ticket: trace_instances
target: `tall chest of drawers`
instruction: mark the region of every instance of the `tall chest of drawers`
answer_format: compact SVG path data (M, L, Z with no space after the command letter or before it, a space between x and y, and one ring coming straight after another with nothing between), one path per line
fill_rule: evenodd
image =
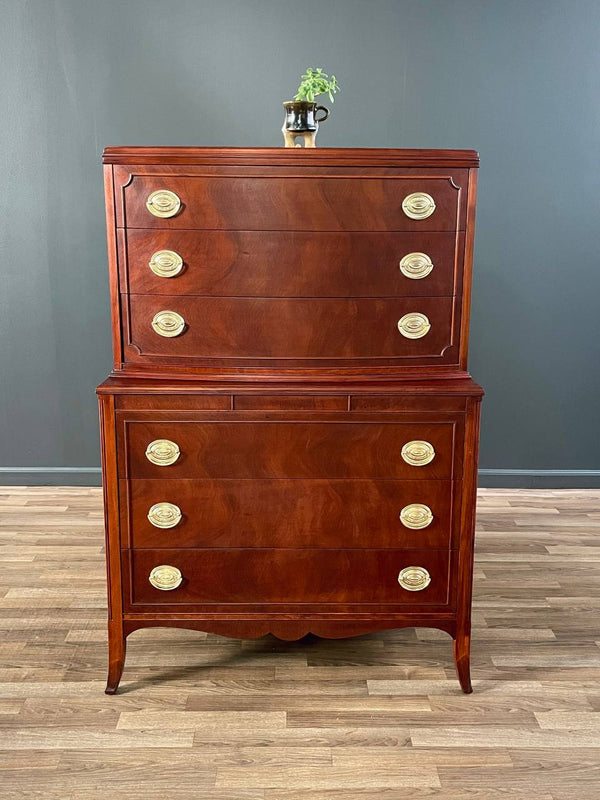
M462 690L470 692L469 659L471 590L479 413L482 391L466 371L477 161L474 151L304 149L108 148L104 154L115 369L99 388L109 596L109 670L107 693L115 693L124 667L126 636L140 627L178 626L238 637L276 636L293 640L310 633L333 638L404 626L436 627L451 635Z

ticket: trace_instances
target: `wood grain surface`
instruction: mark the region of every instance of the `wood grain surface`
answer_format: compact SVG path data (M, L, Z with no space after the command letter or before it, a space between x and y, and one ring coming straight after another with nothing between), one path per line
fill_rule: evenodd
M173 421L173 414L154 412L150 418L142 412L125 412L121 419L124 431L118 442L128 469L120 469L120 474L132 478L171 479L176 478L233 478L252 479L275 478L341 478L444 479L462 476L462 445L464 424L461 418L440 414L432 422L425 416L404 423L401 415L391 419L367 417L347 422L338 414L326 421L258 419L255 415L216 414L212 420L200 412L188 412L186 421ZM180 455L176 462L167 466L158 466L150 462L145 455L148 445L156 439L167 439L179 445ZM433 446L436 455L431 462L417 466L405 462L400 455L403 446L413 440L424 440Z
M290 644L267 637L245 642L176 628L143 630L129 636L127 661L120 695L105 697L106 601L101 489L6 487L0 491L0 537L4 548L0 592L0 783L4 799L89 800L156 798L235 800L404 800L427 796L439 800L595 800L600 794L600 660L598 618L600 607L600 491L479 490L472 647L473 695L461 694L446 637L441 631L404 629L371 634L355 639L328 641L310 637Z
M320 479L222 480L199 479L159 480L120 480L120 493L123 546L147 548L184 547L271 547L275 541L279 547L361 548L428 547L447 548L452 544L455 548L458 542L461 481L327 480ZM167 502L177 505L183 516L175 528L163 529L152 524L148 518L149 509L157 502ZM400 509L416 503L426 504L434 517L427 527L419 529L406 528L400 520Z
M119 186L119 196L123 198L122 217L118 222L129 228L250 230L351 231L452 231L465 227L466 193L461 194L461 187L467 183L467 170L458 170L450 177L409 176L401 173L391 177L312 175L308 181L306 171L299 175L203 176L152 174L132 168L125 184ZM179 212L168 218L153 216L145 206L150 193L163 190L175 193L182 202ZM402 209L403 199L415 192L428 193L434 199L435 211L425 219L410 218Z
M460 320L457 312L460 305L453 297L432 297L379 299L198 297L165 295L131 295L122 306L131 318L126 342L127 359L133 361L159 357L164 365L180 362L191 364L198 360L205 364L218 363L225 358L259 366L266 360L281 361L281 366L295 364L346 362L419 365L428 364L458 364L457 343L459 339ZM164 311L176 312L186 321L184 331L176 337L163 337L152 328L153 316ZM402 336L397 323L406 315L416 313L426 316L430 327L426 334L415 339Z
M189 613L198 616L211 610L225 614L239 612L241 603L246 614L261 613L285 609L291 614L316 609L321 612L351 612L368 616L369 612L402 611L418 612L454 606L456 591L455 581L450 586L450 562L455 553L439 549L311 549L269 547L255 548L126 550L122 551L124 611L153 613L162 612ZM162 563L177 567L183 575L181 585L173 591L163 591L151 585L148 578L152 569ZM419 592L405 590L399 585L398 576L402 569L413 565L425 568L431 576L431 583Z
M132 294L281 297L340 297L449 296L461 293L464 234L436 232L428 233L416 232L400 233L370 232L218 231L118 229L121 290ZM183 259L183 267L178 276L167 278L156 275L149 266L152 253L165 249L175 251ZM427 253L433 265L431 272L423 278L408 278L399 268L400 259L414 251Z

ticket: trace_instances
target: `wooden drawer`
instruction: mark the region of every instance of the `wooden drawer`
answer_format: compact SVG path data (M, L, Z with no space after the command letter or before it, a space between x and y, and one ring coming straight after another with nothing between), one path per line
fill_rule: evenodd
M347 480L300 479L294 480L228 480L121 480L120 491L125 545L140 548L224 548L228 547L241 548L402 548L406 547L447 548L451 545L452 515L460 507L460 482L443 481ZM174 527L163 528L165 522ZM410 525L422 525L426 527L406 527Z
M386 177L302 176L191 176L134 174L128 184L123 187L124 225L130 228L179 228L251 230L374 231L416 230L423 231L452 231L464 225L464 213L459 216L459 210L464 210L464 193L447 177L422 177L390 176ZM436 208L431 215L421 219L410 218L403 209L403 200L414 193L428 194L433 200ZM155 216L147 208L148 198L156 193L169 192L176 196L166 213L177 212L172 216ZM164 193L154 204L160 206Z
M383 549L346 550L272 549L230 549L182 550L172 549L123 551L124 575L130 575L131 583L124 596L129 599L129 608L148 606L174 607L183 610L186 606L234 606L243 602L245 611L254 606L297 604L295 605L358 604L364 609L377 604L411 606L447 605L451 599L449 574L451 550L395 550ZM150 582L149 577L154 568L162 565L174 567L181 573L181 584L171 590L156 589ZM400 571L411 566L421 567L429 573L430 583L422 590L410 591L401 587L398 580Z
M183 362L187 364L236 359L249 363L268 359L290 365L299 362L345 362L367 361L375 366L382 361L417 366L424 363L450 364L458 361L458 348L452 345L458 341L460 314L453 311L455 302L451 297L398 298L394 299L220 298L144 295L131 295L129 299L131 327L127 360L161 359L161 363ZM152 322L163 311L174 312L186 323L177 336L164 336L154 330ZM398 329L398 322L407 315L420 314L426 332L419 338L406 338Z
M364 478L439 479L460 478L462 469L462 424L457 421L433 422L358 421L354 422L322 421L227 420L223 419L206 421L194 416L186 421L171 421L166 414L162 421L125 420L125 456L127 476L131 478L236 478L241 479L296 478ZM148 446L156 440L168 440L167 452L176 456L172 464L158 465L150 461L146 454ZM406 443L423 440L430 446L425 453L417 446L416 458L426 462L425 455L434 457L427 463L411 464L404 459L414 459L415 448Z
M131 229L122 233L120 248L123 287L132 294L280 297L345 297L448 296L461 292L462 266L464 235L451 232L357 233L273 231L157 230ZM415 267L415 259L405 258L413 253L425 253L433 266ZM153 258L154 253L175 253L168 256Z

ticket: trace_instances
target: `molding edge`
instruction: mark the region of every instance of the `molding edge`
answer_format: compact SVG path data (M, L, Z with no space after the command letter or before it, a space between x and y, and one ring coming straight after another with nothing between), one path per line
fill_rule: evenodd
M600 470L534 470L512 469L480 469L478 473L480 488L538 488L542 489L581 488L600 488ZM0 467L0 485L17 486L29 485L36 486L101 486L101 467Z

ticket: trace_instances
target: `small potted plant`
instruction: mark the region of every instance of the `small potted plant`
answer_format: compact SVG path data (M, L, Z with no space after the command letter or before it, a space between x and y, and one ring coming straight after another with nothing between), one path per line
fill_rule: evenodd
M338 92L340 88L335 76L326 74L322 68L307 68L306 72L301 76L301 82L293 101L284 101L285 115L283 130L286 147L295 145L295 137L300 135L304 137L305 146L315 146L315 138L319 123L325 121L329 115L329 110L324 106L316 104L315 99L318 95L327 94L331 102L334 103L334 94ZM317 118L316 111L324 111L323 117Z

